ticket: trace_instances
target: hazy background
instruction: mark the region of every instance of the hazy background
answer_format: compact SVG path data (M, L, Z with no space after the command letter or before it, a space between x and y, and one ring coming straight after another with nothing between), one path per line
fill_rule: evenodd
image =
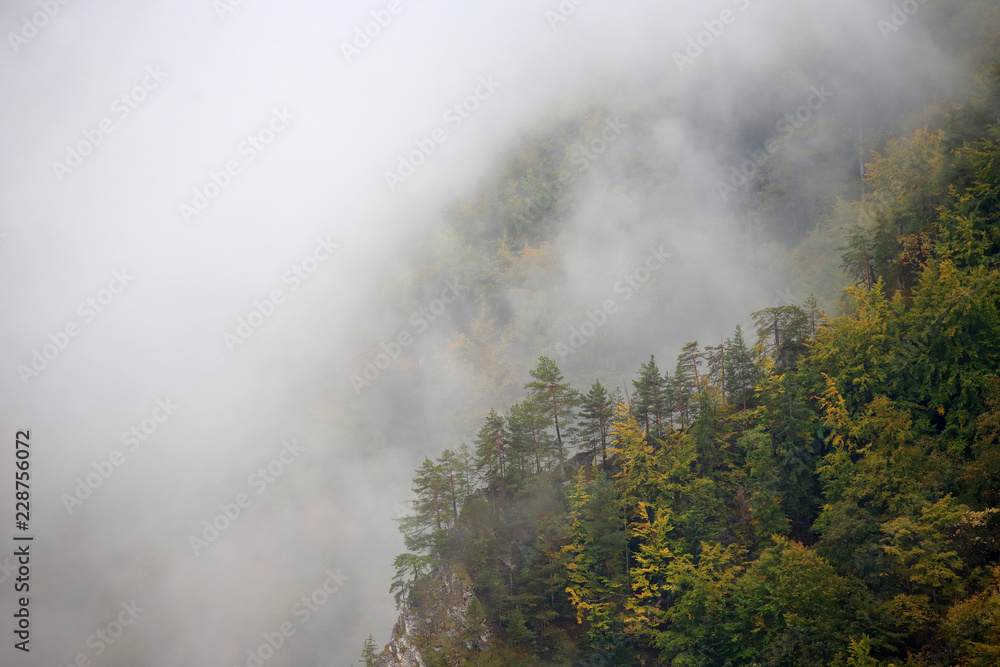
M0 83L0 313L0 418L7 443L0 449L1 565L12 566L14 432L31 430L31 653L12 649L13 577L0 569L0 663L67 666L82 653L96 665L245 665L248 651L287 620L297 631L267 664L348 665L369 633L384 645L397 615L389 591L392 557L404 549L392 519L405 509L411 471L421 458L469 439L491 404L501 411L527 377L523 360L547 354L608 297L622 308L595 340L560 364L582 390L596 377L619 387L652 352L668 369L683 342L716 344L753 310L807 296L789 278L783 256L817 224L821 212L804 210L779 225L786 238L754 236L762 221L750 219L718 195L717 182L775 132L775 122L807 101L813 85L835 94L788 146L783 165L803 150L801 198L811 182L850 181L872 137L893 131L896 116L960 92L964 82L943 38L930 29L955 3L927 4L886 40L876 24L892 12L890 1L585 1L553 28L558 1L401 2L402 11L349 63L340 48L387 3L245 0L237 6L206 0L128 2L73 0L15 49L10 36L41 10L37 2L8 0L0 8ZM585 115L625 121L629 126L558 201L560 225L549 239L552 264L529 289L502 294L512 311L503 336L517 344L494 351L510 382L495 388L455 352L478 310L473 293L458 301L359 396L349 380L393 338L445 287L425 269L448 244L448 208L489 191L520 145ZM439 126L448 136L416 173L390 193L383 174ZM246 342L230 352L222 336L275 288L288 298ZM613 289L618 281L645 261L648 246L663 247L672 260L627 304ZM237 520L196 557L188 540L241 492L253 499ZM185 224L178 209L232 159L242 170L205 210ZM71 514L62 499L116 449L125 461ZM736 19L680 72L672 56L727 8ZM293 438L306 450L258 495L247 479ZM115 129L60 182L52 167L106 117ZM117 619L121 603L134 601L145 610L100 657L86 639ZM134 453L119 438L168 398L179 407ZM81 332L27 383L18 371L72 320ZM329 568L347 579L306 624L291 611L298 600L323 585ZM77 309L123 269L135 279L89 324ZM340 245L294 292L282 275L313 252L318 236ZM294 118L252 162L239 152L240 143L267 126L276 108ZM441 115L475 91L482 76L501 84L456 130ZM149 67L167 74L123 120L112 105L142 81ZM855 118L860 142L844 144L844 118Z

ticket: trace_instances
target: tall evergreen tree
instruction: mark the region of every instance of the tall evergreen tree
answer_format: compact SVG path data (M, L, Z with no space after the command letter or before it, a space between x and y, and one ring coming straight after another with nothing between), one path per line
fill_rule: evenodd
M767 308L750 314L757 328L757 341L766 355L774 361L775 370L780 373L795 369L799 358L805 353L807 341L811 338L812 323L810 318L800 307L787 305Z
M406 546L410 551L425 552L437 557L441 556L447 536L446 530L452 523L452 511L448 504L449 494L448 481L441 467L426 457L412 479L413 514L398 519L400 530L403 534Z
M614 413L613 395L609 394L599 380L595 380L589 391L582 399L582 404L580 415L582 417L588 449L593 450L599 446L602 458L602 464L605 470L607 469L607 442L611 427L611 423Z
M506 420L512 455L517 457L524 474L539 474L547 467L548 461L554 454L554 444L550 435L546 430L547 416L545 406L530 398L526 398L519 403L513 405L508 412Z
M745 411L754 405L754 389L760 378L760 369L756 362L756 358L751 349L747 347L741 327L737 325L732 339L727 341L725 346L728 359L728 369L726 375L726 393L735 406Z
M682 428L689 426L697 416L698 405L697 398L701 392L701 378L698 368L701 363L702 357L697 342L689 342L683 348L677 359L676 369L674 374L672 391L676 397L679 420Z
M667 382L661 374L652 355L649 362L642 364L638 373L639 377L632 382L635 392L633 399L633 407L638 417L642 422L646 436L662 438L664 431L664 423L667 419L667 403L670 390Z
M377 656L376 646L373 637L370 633L363 643L361 657L364 667L375 667Z
M556 436L556 443L560 457L564 455L563 431L571 425L575 408L579 401L578 393L570 387L569 383L564 382L564 378L555 362L548 357L542 356L536 368L528 372L533 379L524 385L524 389L530 389L532 398L536 400L539 405L544 405L554 427Z
M474 441L475 451L475 466L482 480L486 482L487 488L492 491L500 490L504 487L506 475L506 467L507 445L505 441L506 431L503 419L492 407L486 419Z

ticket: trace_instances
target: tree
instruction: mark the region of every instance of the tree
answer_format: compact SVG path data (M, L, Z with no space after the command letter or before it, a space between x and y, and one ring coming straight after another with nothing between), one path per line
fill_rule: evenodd
M530 398L526 398L519 403L514 404L507 413L506 422L511 454L516 457L520 466L534 469L535 474L540 474L546 466L546 461L555 453L550 434L545 430L546 418L545 406ZM522 468L522 474L527 472Z
M908 298L921 268L921 260L913 261L916 255L922 254L920 247L928 245L927 232L931 230L938 219L938 210L948 197L947 188L942 181L945 165L945 134L918 130L912 137L890 140L885 150L867 166L864 180L868 191L863 201L856 204L858 222L851 227L843 256L843 268L853 277L855 285L871 292L880 278L887 296L899 293Z
M633 406L642 422L646 436L663 437L663 427L662 422L666 420L667 404L669 393L669 388L667 383L660 373L653 356L651 354L649 362L642 364L638 372L639 378L633 381L635 391Z
M734 664L760 664L798 666L827 665L850 648L850 638L869 634L873 646L885 648L885 625L870 594L857 580L838 576L830 565L809 548L785 538L777 538L775 545L763 552L760 558L749 567L733 588L734 611L732 625L732 636L739 639L740 649Z
M883 548L889 561L889 566L886 573L898 578L902 587L907 593L928 595L935 604L941 598L954 599L964 592L965 564L955 548L955 538L962 524L968 522L970 510L947 495L938 502L923 508L917 516L902 516L882 524L880 530L884 533Z
M695 397L700 395L702 384L698 369L702 359L702 355L698 348L697 341L687 343L678 357L674 375L672 390L676 397L676 402L681 427L685 428L694 422L697 412L697 403Z
M806 352L806 342L810 339L811 320L800 307L787 305L767 308L752 313L751 316L757 328L757 341L766 355L774 361L775 372L782 373L795 369L799 358Z
M444 492L443 496L450 513L449 525L458 521L461 507L471 493L471 489L468 485L468 476L463 474L463 462L461 456L449 449L445 449L436 461L438 470L443 479Z
M494 491L503 488L506 476L506 455L505 428L504 421L496 411L491 408L486 420L474 440L476 468L489 490Z
M780 486L781 474L775 455L773 443L770 434L760 425L742 434L737 446L745 451L750 509L754 530L758 544L767 544L773 534L784 535L788 532L788 520L782 509L784 495Z
M448 501L451 497L448 479L444 470L426 457L417 471L412 481L413 502L413 514L398 519L400 530L403 534L406 548L412 551L425 552L439 558L443 554L447 533L446 529L453 524L453 513Z
M726 385L725 378L727 366L726 353L724 342L716 346L704 346L703 356L706 362L706 370L704 378L706 385L716 387L722 396L725 397Z
M733 632L730 601L735 583L742 570L739 563L740 549L734 545L724 548L719 544L706 543L701 545L697 556L689 553L679 554L666 565L665 580L671 602L664 615L665 625L655 633L652 643L660 652L661 664L688 665L703 667L726 664L739 665L753 665L752 660L741 660L739 652L743 637Z
M626 556L628 539L621 513L621 503L614 484L605 474L599 473L594 480L588 480L585 468L580 468L576 482L570 495L571 540L563 549L571 559L567 565L569 582L566 591L577 612L578 623L586 624L587 634L593 646L609 652L620 646L619 639L623 629L623 617L628 590Z
M524 389L530 389L532 398L536 400L539 405L545 405L550 419L555 429L557 446L560 457L564 455L564 446L562 436L562 429L569 425L573 417L573 411L579 400L577 392L570 387L569 383L563 382L564 378L554 361L542 355L536 368L528 373L534 379L524 385Z
M726 351L728 368L725 380L726 393L735 404L745 411L754 404L754 390L760 378L760 369L756 362L755 356L745 343L741 327L737 325L732 339L727 341L725 347Z
M393 593L397 608L409 602L414 585L430 573L431 559L427 556L409 553L397 555L393 563L395 571L389 593Z
M580 415L583 421L586 442L590 450L600 447L603 468L607 470L607 438L610 432L615 405L613 398L602 385L599 380L595 380L588 393L582 398Z
M363 661L364 667L375 667L375 662L377 658L376 646L373 637L370 633L364 642L361 654L361 658Z

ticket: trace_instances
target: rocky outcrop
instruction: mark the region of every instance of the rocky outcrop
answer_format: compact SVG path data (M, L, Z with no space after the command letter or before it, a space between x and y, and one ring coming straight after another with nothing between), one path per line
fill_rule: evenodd
M482 650L490 640L490 631L485 621L475 608L473 585L467 574L455 569L440 570L416 587L409 603L404 603L388 644L377 658L376 667L429 667L440 664L449 664L460 654Z

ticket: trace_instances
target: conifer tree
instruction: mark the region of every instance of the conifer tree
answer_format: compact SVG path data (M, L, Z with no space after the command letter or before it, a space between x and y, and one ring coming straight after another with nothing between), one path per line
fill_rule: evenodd
M605 470L607 469L607 441L611 426L615 405L612 401L612 397L599 380L595 380L590 390L582 399L582 405L580 414L583 419L586 441L589 449L596 449L599 445L602 458L602 464Z
M628 593L626 556L628 540L621 514L621 504L615 485L602 472L591 482L582 467L570 495L571 541L564 549L569 556L567 593L577 612L578 623L586 623L587 633L593 645L606 651L619 644L618 638L623 630L623 616Z
M754 405L754 389L760 377L760 370L752 350L746 345L741 327L737 325L732 339L727 341L725 346L728 359L728 369L725 382L726 386L726 393L735 406L745 411Z
M504 421L496 411L491 408L486 420L474 440L476 461L476 468L489 490L498 490L503 488L506 476L506 455L505 428Z
M635 391L633 406L644 427L645 435L659 438L663 436L663 423L666 419L667 405L667 399L669 395L669 388L667 382L661 374L652 355L649 362L642 364L638 372L639 378L633 381Z
M441 556L447 535L446 530L452 523L452 511L449 505L449 491L448 482L441 467L426 457L417 471L412 481L413 502L413 514L399 519L399 527L404 536L404 542L408 550L429 553L435 556Z
M528 373L534 379L524 385L524 389L530 389L532 398L536 400L538 404L544 406L555 429L557 448L561 458L564 454L564 447L563 436L564 432L572 423L574 409L579 401L578 393L570 387L569 383L564 382L564 378L555 362L549 358L542 355L536 368Z
M676 397L679 420L682 428L689 426L696 418L698 407L696 398L701 392L701 379L698 369L701 362L701 353L698 349L698 342L689 342L683 348L677 360L676 368L673 378L673 385L672 389Z
M364 640L361 656L364 667L375 667L375 663L377 656L376 646L372 635L371 634Z
M783 373L796 368L798 360L806 351L806 343L811 337L811 320L803 310L796 306L787 305L767 308L750 314L757 329L757 341L766 355L773 359L776 372Z

